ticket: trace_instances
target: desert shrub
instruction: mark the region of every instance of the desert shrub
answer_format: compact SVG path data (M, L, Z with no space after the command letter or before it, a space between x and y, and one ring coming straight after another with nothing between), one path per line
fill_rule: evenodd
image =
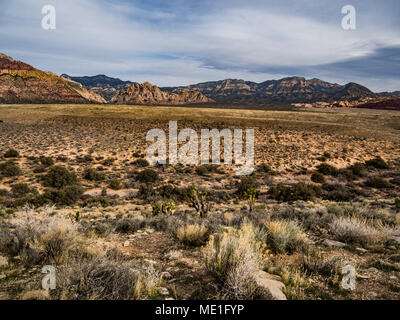
M3 176L8 177L13 177L21 175L22 172L18 165L14 163L14 162L10 160L11 161L4 162L0 164L0 172Z
M156 191L151 184L141 184L139 187L139 192L138 190L137 196L139 199L143 199L148 200L156 196Z
M7 158L15 158L19 156L19 152L17 150L13 149L11 149L7 150L4 154L4 157Z
M355 163L355 164L351 166L348 168L352 173L354 176L358 177L362 177L366 168L365 169L365 165L361 163Z
M365 219L358 218L354 217L350 218L340 217L333 220L329 227L330 232L335 236L338 241L342 241L346 243L354 243L358 244L363 245L373 244L382 241L384 238L383 233L379 230L371 226L366 223Z
M182 201L186 200L186 190L176 187L172 185L168 184L169 185L163 185L159 187L156 191L158 195L159 195L164 199L172 199L175 201Z
M53 165L54 164L54 160L50 157L41 156L40 158L40 162L43 166L48 167Z
M133 233L145 227L146 223L143 219L133 218L125 218L118 221L116 227L116 232L121 233Z
M108 198L106 196L100 195L101 196L89 197L83 199L82 207L96 207L100 206L104 208L111 206L112 204Z
M67 186L61 189L46 189L42 196L44 200L48 200L44 202L51 202L60 205L72 205L79 201L83 193L83 192L82 188L76 185L71 185L73 186Z
M112 190L117 190L121 189L121 182L119 180L115 179L114 179L110 181L109 186Z
M378 169L388 169L389 167L387 163L380 157L376 157L376 158L366 161L365 164L370 167L372 167Z
M267 164L266 163L262 163L259 167L259 171L263 173L270 174L274 174L274 172L271 167Z
M61 263L67 260L68 257L72 256L80 250L79 243L80 236L76 227L71 220L63 216L52 216L44 214L38 214L31 211L20 214L11 221L12 229L8 228L6 232L1 232L0 241L0 250L12 257L20 256L22 261L25 265L29 265L49 263Z
M206 165L204 165L196 167L195 171L197 175L203 176L207 175L209 172L209 171Z
M260 186L259 182L257 181L255 177L251 176L243 176L237 186L236 195L241 199L246 199L246 195L245 195L248 190L253 189L257 191L257 195L255 196L258 196L258 190Z
M297 221L289 220L272 220L265 223L268 236L268 242L275 252L279 252L282 253L286 251L291 252L296 250L296 249L304 247L307 241L307 236L300 226Z
M176 236L180 241L186 245L193 246L200 246L204 244L208 239L209 233L207 227L203 225L194 224L190 224L188 225L182 226L178 228L176 232Z
M109 166L114 165L112 164L116 161L115 160L114 158L108 158L106 159L101 163L105 166Z
M6 189L0 189L0 197L3 197L8 195L8 190Z
M69 170L62 166L54 166L50 168L48 172L43 178L45 186L49 187L58 188L63 188L63 187L76 184L78 180L75 174L75 173L69 171Z
M29 193L30 193L31 189L29 187L26 183L19 183L14 185L13 185L11 190L13 194L14 197L22 197Z
M230 229L222 234L211 237L203 252L205 264L207 269L223 286L223 291L225 298L232 299L251 299L256 297L258 293L255 280L261 268L261 250L260 243L255 240L254 235L254 228L249 224L244 224L240 230Z
M307 184L300 182L296 184L291 186L286 186L282 184L278 184L277 186L272 187L269 191L269 195L274 199L280 202L290 202L300 200L306 201L310 201L321 194L321 188L318 186Z
M138 159L134 161L133 164L138 167L142 168L147 167L150 165L148 161L145 159Z
M382 178L378 177L370 177L365 183L366 186L373 188L382 189L388 188L392 185L389 182Z
M316 172L314 173L313 173L311 177L311 181L313 181L313 182L322 184L326 182L325 176L321 173L320 172Z
M86 180L91 181L98 181L96 182L103 181L105 177L106 176L102 172L92 168L86 168L83 173L82 177Z
M143 183L154 183L158 181L159 177L159 176L158 172L152 169L146 169L144 170L139 172L136 176L136 180Z
M317 168L318 172L325 175L332 176L337 176L339 172L339 170L333 166L325 163L321 163Z
M302 268L306 274L312 274L321 275L325 277L329 277L341 274L342 267L346 265L346 259L340 256L335 256L327 258L324 258L320 252L315 253L316 250L309 250L313 252L308 252L302 256L301 263Z
M396 198L395 201L395 209L398 211L400 211L400 198Z
M91 259L75 260L64 266L62 266L57 274L57 287L55 295L58 299L62 298L72 300L91 300L95 299L106 300L132 300L150 298L155 298L159 295L161 280L161 274L150 265L142 268L136 268L130 263L120 259L114 260L103 256Z

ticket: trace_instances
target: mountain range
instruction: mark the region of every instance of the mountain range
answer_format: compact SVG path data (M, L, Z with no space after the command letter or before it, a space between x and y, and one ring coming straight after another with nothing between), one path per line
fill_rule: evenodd
M325 106L353 107L357 106L400 110L400 92L389 92L375 93L363 86L356 83L349 83L345 85L323 81L319 79L306 79L302 77L289 77L277 80L269 80L259 83L249 81L234 79L207 82L186 86L160 88L147 82L141 84L136 82L126 81L104 75L76 77L65 74L59 76L53 73L39 70L30 65L12 58L0 53L0 103L102 103L125 104L158 104L163 105L212 103L248 105L262 105L317 104Z

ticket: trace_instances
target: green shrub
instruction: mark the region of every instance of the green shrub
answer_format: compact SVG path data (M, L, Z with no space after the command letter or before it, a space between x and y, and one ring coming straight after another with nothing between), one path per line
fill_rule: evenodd
M8 190L6 189L0 189L0 197L3 197L8 195Z
M156 191L156 193L162 197L164 199L172 199L176 201L185 201L187 196L185 190L169 184L165 185L163 185L159 187Z
M325 176L321 173L320 172L316 172L314 173L313 173L311 177L311 181L313 181L313 182L322 184L326 182Z
M388 188L392 185L389 182L382 178L378 177L371 177L373 178L369 178L365 183L366 186L373 188L382 189Z
M40 162L43 166L48 167L53 165L54 164L54 160L50 157L46 157L42 156L40 158Z
M13 185L11 190L14 196L17 197L22 197L26 195L31 192L31 190L29 186L25 183L19 183L14 185Z
M395 201L395 207L396 211L400 211L400 198L396 198Z
M86 168L83 173L82 177L86 180L91 181L95 181L100 182L98 181L103 181L105 177L105 174L95 169L91 168Z
M389 167L387 163L386 163L380 156L373 159L366 161L365 164L370 167L372 167L378 169L388 169Z
M338 169L331 165L325 163L321 163L317 168L318 172L319 172L322 174L332 176L337 176L339 172Z
M11 161L12 160L5 162L0 164L0 172L3 176L8 177L13 177L18 176L22 174L22 172L18 165Z
M59 205L72 205L79 201L83 193L83 191L80 187L75 185L70 185L72 186L67 186L61 189L46 189L43 195L43 198L48 201L52 202Z
M158 181L159 177L159 176L158 172L152 169L146 169L144 170L139 172L136 176L136 180L143 183L154 183Z
M4 154L4 157L7 158L15 158L19 156L19 152L17 150L13 149L11 149L7 150Z
M115 179L114 179L110 181L109 186L112 190L117 190L121 189L121 182L119 180Z
M147 167L150 165L148 161L145 159L138 159L134 161L133 164L138 167L142 168Z
M62 166L54 166L49 169L48 173L44 176L44 182L45 186L49 187L58 188L63 188L63 187L76 184L78 180L75 174L76 173L71 172L64 167Z
M254 176L243 176L237 186L236 195L241 199L246 200L246 193L249 190L253 189L257 191L256 197L258 197L258 190L260 186L260 185Z
M208 168L206 167L208 166L203 165L201 166L196 167L195 171L197 175L203 176L207 175L209 172Z
M366 168L364 164L360 163L355 163L355 164L351 166L348 168L354 175L358 177L362 177L364 172Z
M300 200L306 201L310 201L321 194L321 188L318 186L307 184L303 182L298 182L300 183L290 186L286 186L281 183L276 186L272 187L269 191L270 196L274 199L280 202L290 202Z

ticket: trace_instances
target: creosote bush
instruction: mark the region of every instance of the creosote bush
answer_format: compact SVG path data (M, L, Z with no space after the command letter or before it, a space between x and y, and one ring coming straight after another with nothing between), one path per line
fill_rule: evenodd
M103 181L105 177L105 174L98 170L91 168L86 168L83 173L82 178L89 181L95 181L100 182L98 181Z
M387 163L380 157L376 157L376 158L366 161L365 164L370 167L372 167L378 169L388 169L389 167Z
M64 167L62 166L54 166L50 168L48 172L43 178L45 186L56 188L62 188L67 186L76 184L78 181L76 176L75 173L71 172Z
M4 157L7 158L15 158L19 156L19 152L17 150L13 149L11 149L7 150L4 154Z
M177 229L176 233L176 237L183 243L190 246L200 246L204 244L207 240L209 235L207 227L203 225L194 224L190 224L188 225L182 226Z
M152 169L146 169L144 170L139 172L136 176L136 180L142 183L154 183L158 181L159 177L159 176L158 172Z
M18 165L12 161L10 159L9 161L1 163L0 164L0 174L4 176L5 177L12 177L19 176L23 173L22 172Z
M339 172L339 170L333 166L325 163L321 163L317 168L318 172L319 172L322 174L332 176L337 176Z
M280 202L290 202L300 200L306 201L310 201L321 194L321 188L318 186L309 184L305 184L303 181L291 186L286 186L282 184L278 184L277 186L272 187L269 191L269 195L274 199Z
M365 183L366 186L373 188L382 189L388 188L392 185L389 182L384 179L380 177L371 177L373 178L369 178Z
M316 172L314 173L313 173L311 177L311 181L313 181L313 182L322 184L326 182L325 176L321 173L320 172Z

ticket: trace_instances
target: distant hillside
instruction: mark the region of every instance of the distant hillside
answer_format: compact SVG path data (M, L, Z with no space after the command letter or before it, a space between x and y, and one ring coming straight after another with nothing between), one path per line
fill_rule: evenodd
M208 98L200 92L186 89L179 89L169 92L163 91L158 87L146 82L142 84L136 83L131 86L119 91L119 93L112 98L111 102L117 104L158 104L165 105L197 103L207 103L214 102L212 99Z
M260 83L251 82L242 80L230 79L220 81L206 82L179 88L184 88L201 92L206 96L220 103L261 104L278 104L305 103L321 101L330 102L340 100L358 100L369 97L373 98L377 95L365 87L354 83L350 83L344 86L338 84L334 84L317 79L313 79L307 80L302 77L290 77L277 80L270 80ZM176 87L162 88L167 91L174 91Z
M16 61L10 57L0 53L0 103L105 103L105 99L93 92L89 91L80 85L76 83L69 82L53 73L41 71L21 61Z
M66 74L62 74L61 77L68 79L81 84L86 88L92 90L103 97L106 101L110 101L114 95L115 95L121 90L125 88L134 84L133 82L129 81L123 81L117 78L109 77L105 75L90 76L78 77L70 76Z

